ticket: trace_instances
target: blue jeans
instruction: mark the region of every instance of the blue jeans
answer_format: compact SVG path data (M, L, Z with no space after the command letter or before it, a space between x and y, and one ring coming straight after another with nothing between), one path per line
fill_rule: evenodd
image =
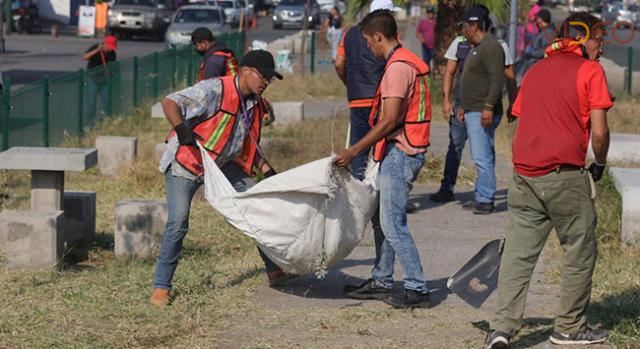
M85 117L88 123L91 124L95 121L96 115L103 111L105 112L108 110L107 105L109 102L109 91L108 84L105 78L99 77L89 77L87 80L86 101L85 112ZM97 100L99 97L101 104L101 110L97 110Z
M466 123L459 121L455 115L459 106L453 106L454 116L451 116L449 122L449 145L445 161L443 178L441 182L441 186L440 191L448 191L453 192L457 180L458 172L462 157L463 150L468 136L467 133Z
M373 225L376 250L375 264L372 272L372 276L376 283L387 288L392 288L395 256L397 255L404 272L404 288L424 293L428 291L426 280L417 248L408 227L407 220L406 206L413 183L425 161L424 154L409 156L391 143L387 149L387 153L380 166L378 177L380 189L379 196L379 215L374 216Z
M203 183L203 179L190 180L185 178L172 175L170 166L165 173L168 211L168 219L156 264L154 288L171 289L173 276L177 267L183 241L189 226L189 215L192 198L196 191ZM256 183L234 163L230 162L221 169L233 186L239 192L245 191ZM259 253L265 264L267 271L275 271L281 269L274 263L258 248Z
M493 203L496 191L495 158L494 142L495 130L501 119L501 114L494 113L492 126L488 128L484 128L481 123L481 112L465 112L465 119L470 145L471 156L475 163L477 170L477 175L475 191L475 201L479 203Z
M349 142L351 146L356 143L361 139L369 132L371 128L369 124L369 116L372 108L350 108L350 129ZM363 180L365 174L369 152L370 148L357 155L352 161L351 166L351 171L352 175L360 180Z
M435 54L435 48L430 48L428 47L424 44L421 45L422 49L422 58L424 62L428 65L432 64L431 63L431 61Z

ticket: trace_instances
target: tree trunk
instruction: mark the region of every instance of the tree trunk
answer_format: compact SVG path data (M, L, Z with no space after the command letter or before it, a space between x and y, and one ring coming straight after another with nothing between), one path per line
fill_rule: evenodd
M436 23L436 61L438 65L444 64L444 55L450 44L457 35L459 35L458 24L462 17L464 9L464 5L462 0L438 0L438 5Z

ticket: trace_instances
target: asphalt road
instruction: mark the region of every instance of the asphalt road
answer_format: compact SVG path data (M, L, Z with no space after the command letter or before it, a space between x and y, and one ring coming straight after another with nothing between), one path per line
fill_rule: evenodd
M17 88L23 85L40 79L46 76L52 77L85 68L86 62L82 60L82 54L92 45L100 41L97 39L89 39L72 36L62 36L54 38L47 34L29 35L12 34L7 36L5 40L6 53L0 56L0 62L3 76L7 76L11 78L13 88ZM161 42L152 42L145 38L134 38L134 40L119 41L117 54L119 59L137 56L142 56L165 49L165 44ZM273 30L271 17L260 17L257 23L257 27L247 32L247 44L251 44L252 40L256 39L268 42L296 32L296 29Z

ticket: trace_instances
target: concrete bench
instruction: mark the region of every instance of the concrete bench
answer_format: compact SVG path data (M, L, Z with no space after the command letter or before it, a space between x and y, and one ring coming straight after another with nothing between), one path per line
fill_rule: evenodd
M304 120L304 103L299 101L294 101L292 102L271 102L272 107L274 112L275 119L274 124L276 126L284 125Z
M607 157L607 161L611 163L636 163L640 164L640 135L636 134L618 133L610 133L610 145ZM591 143L590 141L588 154L592 157L593 152L591 147Z
M96 149L66 148L20 147L13 147L8 150L0 153L0 169L19 170L31 170L31 210L57 211L63 209L64 171L83 171L96 165L98 156Z
M98 136L95 141L98 152L98 169L102 175L116 175L122 170L130 169L137 155L137 138L133 137L109 136Z
M156 102L158 103L153 104L151 110L151 117L154 118L160 118L164 119L165 117L162 107L161 103L160 102Z
M165 228L168 216L167 205L165 201L155 200L123 200L118 203L115 208L115 254L117 258L126 259L134 258L143 259L147 259L156 256Z
M610 168L609 171L614 180L615 186L622 198L622 213L621 236L623 243L627 244L636 245L640 243L640 169L618 168Z
M7 268L45 268L55 266L62 257L64 249L64 241L61 233L64 216L63 211L17 211L5 210L0 213L0 264Z

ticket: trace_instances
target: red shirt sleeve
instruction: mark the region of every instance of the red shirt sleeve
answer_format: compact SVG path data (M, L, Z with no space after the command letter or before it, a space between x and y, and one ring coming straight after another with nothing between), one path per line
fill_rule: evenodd
M521 94L518 94L512 108L512 113L514 116L519 117L521 114Z
M587 82L587 98L590 110L599 109L608 109L613 106L604 71L602 67L599 63L593 62L593 64L585 64L586 68L590 72L584 75L591 77Z

